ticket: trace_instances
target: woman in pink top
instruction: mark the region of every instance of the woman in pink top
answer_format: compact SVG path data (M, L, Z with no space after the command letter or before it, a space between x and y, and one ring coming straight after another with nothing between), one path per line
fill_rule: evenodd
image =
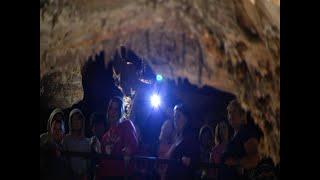
M212 150L210 157L210 162L216 164L220 164L221 160L222 153L223 153L227 144L229 135L228 127L226 123L222 122L221 122L219 123L218 123L215 129L215 145ZM208 171L208 176L212 178L216 178L217 177L218 169L212 169Z
M138 141L136 133L135 127L131 121L123 118L124 111L124 107L123 103L122 98L118 97L113 97L110 101L108 106L107 117L110 124L110 128L108 130L103 136L101 146L101 152L108 155L115 156L135 155L137 151L138 145ZM128 169L125 173L125 166L123 160L117 160L101 159L97 172L96 180L115 179L123 179L126 173L129 177L132 176L133 171L133 167L130 162Z

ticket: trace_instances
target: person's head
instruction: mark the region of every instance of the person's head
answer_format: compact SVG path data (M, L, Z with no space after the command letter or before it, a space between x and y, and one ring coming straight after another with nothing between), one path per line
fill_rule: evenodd
M64 122L62 119L57 119L53 121L52 122L50 132L51 136L55 142L60 143L62 140L64 136L65 131Z
M200 130L199 135L199 140L202 146L207 148L211 147L212 143L213 135L212 129L207 125L203 126Z
M174 128L172 122L170 120L166 120L161 127L161 133L160 131L159 139L160 141L165 140L170 140L171 137L172 139L172 134L174 130Z
M91 122L90 124L91 130L94 136L101 137L102 137L105 132L107 127L106 126L105 116L102 115L97 113L93 113L91 116L90 120Z
M189 121L190 120L190 116L189 112L185 106L186 105L181 104L174 106L174 126L177 132L179 133L183 131L186 125Z
M227 109L228 109L228 119L231 126L235 129L239 129L240 126L245 123L246 119L246 114L245 110L241 107L240 103L236 100L234 100L230 102Z
M113 124L112 123L118 122L123 115L124 111L124 107L122 98L118 97L113 97L109 102L108 108L107 111L107 118L109 122L109 123Z
M80 135L84 135L84 128L85 130L84 124L85 118L82 113L79 109L74 109L70 112L69 119L69 123L70 131L71 133L76 132L78 132L82 134Z
M215 144L217 145L228 141L229 133L228 126L225 122L221 122L217 124L215 130Z
M53 110L49 117L47 125L47 129L50 134L51 130L51 127L53 122L57 120L61 120L64 121L64 115L63 111L59 108L57 108Z

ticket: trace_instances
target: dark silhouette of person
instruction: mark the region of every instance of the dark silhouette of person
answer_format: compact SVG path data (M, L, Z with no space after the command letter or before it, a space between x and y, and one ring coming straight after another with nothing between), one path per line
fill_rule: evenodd
M169 163L167 172L166 179L194 179L195 173L199 163L200 159L200 146L197 138L197 134L191 127L189 123L190 119L190 114L186 107L182 104L174 106L174 124L176 135L174 142L171 146L167 154L168 158L177 162L175 163Z
M63 180L67 180L68 178L67 166L65 158L62 155L62 140L64 136L65 131L64 124L63 112L59 109L55 109L51 114L48 120L47 129L48 127L48 132L41 135L40 138L40 179L49 180L56 180L60 179Z

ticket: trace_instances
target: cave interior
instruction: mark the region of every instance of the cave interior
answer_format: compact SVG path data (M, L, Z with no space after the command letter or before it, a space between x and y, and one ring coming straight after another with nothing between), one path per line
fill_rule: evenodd
M128 92L132 87L137 88L138 79L147 81L156 79L155 75L159 74L163 75L163 81L152 83L152 89L155 84L164 94L162 107L171 107L176 103L183 102L189 106L194 115L194 127L199 128L203 122L207 122L214 126L217 122L226 120L226 107L230 100L237 98L245 110L251 113L253 120L263 130L264 136L259 146L260 152L272 158L276 163L280 162L280 0L201 0L197 1L157 0L151 1L141 0L133 1L129 0L109 1L98 0L84 1L80 0L58 1L40 0L40 133L44 132L49 114L56 107L62 108L67 114L72 108L77 107L81 109L88 118L92 112L99 112L104 113L108 100L111 96L120 94L119 85L112 67L118 67L117 71L122 72L122 78L129 83L121 90ZM138 110L133 112L141 122L141 125L159 127L166 118L171 118L161 108L157 111L150 109L149 98L136 103L145 112L150 112L150 118L148 113L142 113ZM115 53L119 52L121 45L131 50L141 62L130 62L124 65L116 60ZM147 83L141 83L145 85L135 92L143 92L141 97L150 97L147 91L151 85ZM149 117L139 117L139 113L144 115ZM135 71L138 65L139 73Z

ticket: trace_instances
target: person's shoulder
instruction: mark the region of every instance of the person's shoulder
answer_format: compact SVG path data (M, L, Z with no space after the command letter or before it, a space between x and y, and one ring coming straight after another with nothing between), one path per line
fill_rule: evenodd
M253 124L249 124L240 130L241 134L240 132L241 137L245 139L246 140L252 138L257 138L258 140L260 139L260 135L259 131L256 126L252 125Z
M86 137L85 136L84 141L90 143L93 139L93 137L90 138Z
M92 141L97 138L97 137L93 135L94 136L88 137L86 138L90 141Z
M247 132L248 131L252 133L259 134L259 129L257 125L253 124L248 124L247 128Z
M218 144L212 147L212 151L216 151L216 150L221 148L222 144Z
M48 138L48 132L44 133L40 135L40 140L42 140Z
M40 135L40 146L47 142L49 137L48 133L44 133Z
M119 125L120 127L127 128L134 128L134 126L133 122L129 119L125 119L121 121Z
M87 138L90 144L92 144L95 140L99 139L95 136L91 136L93 137Z
M49 137L48 133L44 133L40 135L40 149L43 148L47 148L49 143Z

